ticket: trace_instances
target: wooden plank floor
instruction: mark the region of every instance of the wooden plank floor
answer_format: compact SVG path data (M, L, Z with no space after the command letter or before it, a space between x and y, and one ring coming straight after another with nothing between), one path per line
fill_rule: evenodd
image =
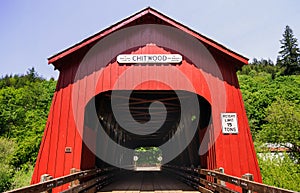
M152 171L145 172L145 171L141 172L135 171L137 172L130 172L123 175L116 181L101 189L99 193L197 193L200 191L197 191L185 184L172 177L163 174L162 172Z

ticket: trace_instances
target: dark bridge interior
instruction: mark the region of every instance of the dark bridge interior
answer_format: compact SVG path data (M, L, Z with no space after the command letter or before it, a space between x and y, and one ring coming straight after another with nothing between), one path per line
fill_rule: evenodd
M199 130L207 127L210 122L211 114L211 104L201 96L197 95L200 114L196 115L192 112L196 104L183 104L188 106L190 113L186 113L181 116L182 111L180 99L184 98L186 102L195 94L187 91L157 90L140 90L130 91L120 90L118 91L110 91L102 93L94 97L96 107L97 115L100 122L107 135L117 143L123 146L131 149L135 149L139 147L158 147L167 142L174 134L178 129L182 130L181 134L184 135L190 130L191 123L195 120L199 120L197 130L193 138L185 150L169 163L182 166L199 166L200 162L198 154L199 144ZM150 129L153 125L154 130L147 134L135 134L146 129L141 124L150 123ZM100 159L96 157L96 167L104 167L108 165ZM86 115L84 124L89 125L89 119ZM117 115L121 117L121 120L115 120ZM101 142L97 142L97 147L101 146ZM162 124L158 123L162 119L164 120ZM161 153L164 157L164 152ZM120 121L123 123L119 124Z

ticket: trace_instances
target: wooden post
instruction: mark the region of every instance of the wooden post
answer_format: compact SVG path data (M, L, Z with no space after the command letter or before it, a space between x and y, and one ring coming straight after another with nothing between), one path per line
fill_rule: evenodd
M75 180L71 182L69 188L71 188L78 185L79 183L80 185L79 180ZM80 171L81 170L79 170L75 168L71 168L70 170L70 174L73 174Z
M213 182L219 184L219 180L216 178L212 178ZM220 169L214 169L214 171L219 172L220 172Z
M220 179L215 179L214 182L223 186L227 186L226 185L225 181L219 180ZM220 167L219 169L215 169L215 171L219 172L223 174L224 174L224 168Z
M220 180L220 182L219 182L222 186L226 186L226 185L225 181ZM224 174L224 168L220 167L219 169L220 173Z
M43 174L42 176L41 174L40 182L44 182L47 181L47 176L48 178L49 174Z
M49 175L48 177L47 175L46 181L52 180L53 178L53 177ZM52 189L51 189L46 192L48 193L52 193Z
M45 174L41 175L40 182L42 182L40 183L45 182L49 180L53 179L53 177L48 174ZM50 190L42 192L40 193L52 193L52 189L50 189Z
M247 180L252 181L254 180L253 175L249 173L247 173L243 175L242 178ZM247 190L249 189L242 188L242 193L253 193L253 191L251 190Z

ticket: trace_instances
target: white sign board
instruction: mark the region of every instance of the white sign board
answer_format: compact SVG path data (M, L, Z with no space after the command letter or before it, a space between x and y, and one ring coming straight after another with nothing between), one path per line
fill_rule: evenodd
M180 63L182 60L182 56L178 54L122 54L117 56L117 62L120 63Z
M225 134L238 134L238 130L237 115L236 113L221 113L222 130L222 133Z

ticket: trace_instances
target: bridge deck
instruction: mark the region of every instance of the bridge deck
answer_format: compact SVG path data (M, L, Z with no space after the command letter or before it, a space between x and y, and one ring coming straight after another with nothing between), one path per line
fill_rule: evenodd
M107 193L111 192L116 193L140 193L145 192L149 193L153 192L158 193L197 193L200 191L197 191L185 184L179 181L173 177L165 175L161 172L155 171L139 171L135 172L130 172L123 175L118 179L116 181L101 189L99 193Z

